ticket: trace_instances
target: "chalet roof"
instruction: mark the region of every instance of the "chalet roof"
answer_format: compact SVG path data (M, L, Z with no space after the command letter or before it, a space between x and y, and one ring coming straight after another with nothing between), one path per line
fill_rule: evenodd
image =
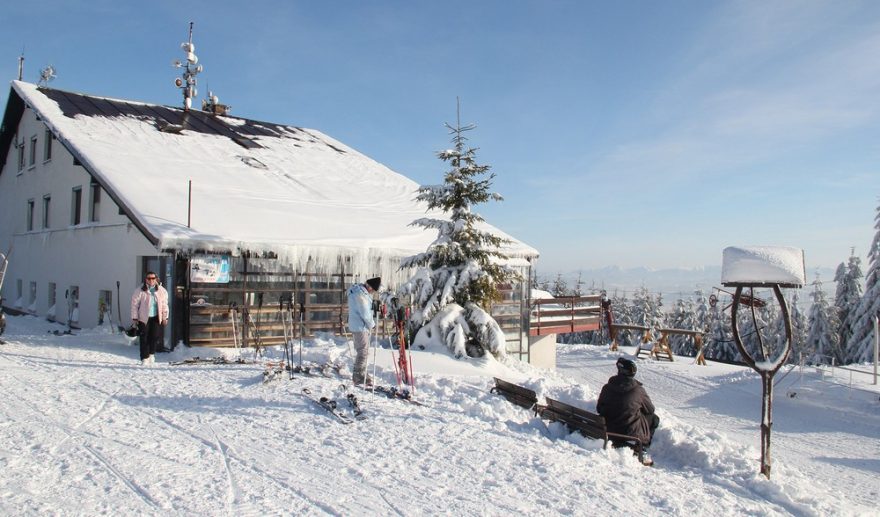
M390 260L424 251L437 234L408 225L426 214L424 205L413 200L418 184L336 140L316 130L144 103L88 95L40 87L14 80L0 135L0 155L4 160L24 105L33 109L39 117L159 249L272 251L299 263L309 259L332 262L341 254L362 262L378 259ZM517 258L537 257L537 250L486 224L490 230L513 241L506 251ZM192 180L191 227L187 228L188 180Z

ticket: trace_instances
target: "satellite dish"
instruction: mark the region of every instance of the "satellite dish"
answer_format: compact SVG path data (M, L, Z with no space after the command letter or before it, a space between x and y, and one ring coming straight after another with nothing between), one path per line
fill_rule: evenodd
M172 66L178 68L182 67L182 64L180 60L178 59L174 59L172 62Z
M195 73L201 73L203 70L203 66L200 64L196 66Z
M190 42L183 42L181 45L182 50L185 52L190 53L194 52L194 46L195 45Z
M187 61L191 64L195 65L198 61L198 60L197 56L193 53L192 52L188 52L186 58L187 56Z
M176 78L174 82L177 87L182 87L183 83L182 79L178 77L179 78Z

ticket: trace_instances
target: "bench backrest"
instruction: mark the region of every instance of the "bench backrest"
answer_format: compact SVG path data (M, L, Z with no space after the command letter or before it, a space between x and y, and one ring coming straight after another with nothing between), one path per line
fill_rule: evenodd
M492 391L503 396L512 403L528 409L533 409L537 404L537 396L535 391L503 380L496 377L494 378L496 386Z
M551 420L558 421L566 424L570 429L575 430L588 437L598 439L607 440L605 424L605 419L601 416L563 402L547 397L546 400L547 404L542 413L543 416Z

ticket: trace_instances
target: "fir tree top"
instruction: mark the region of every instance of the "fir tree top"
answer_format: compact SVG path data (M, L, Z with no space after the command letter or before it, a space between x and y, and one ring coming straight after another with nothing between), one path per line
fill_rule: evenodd
M429 209L439 209L448 215L450 219L422 218L413 221L411 225L438 230L438 236L425 252L405 259L401 262L401 267L427 267L436 273L451 269L458 270L459 281L467 278L467 282L456 282L454 300L461 305L471 301L485 308L498 297L497 284L507 281L516 276L499 262L508 257L498 247L510 241L477 227L484 219L472 210L474 206L491 200L499 201L504 198L490 190L495 175L489 172L490 166L477 164L476 149L467 146L465 132L475 129L474 125L461 126L458 122L455 127L447 123L455 147L437 153L438 158L450 165L442 184L421 186L415 199L425 202Z

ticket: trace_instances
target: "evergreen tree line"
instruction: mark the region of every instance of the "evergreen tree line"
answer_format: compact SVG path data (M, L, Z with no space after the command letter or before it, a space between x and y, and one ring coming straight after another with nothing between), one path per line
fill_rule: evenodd
M838 266L835 274L836 292L833 300L828 300L817 274L809 294L812 303L806 314L799 308L800 289L784 289L792 325L792 351L788 361L796 362L802 357L808 362L846 364L873 361L874 317L880 314L880 205L874 220L876 232L868 254L869 268L866 277L862 272L861 259L853 254ZM614 322L655 328L669 328L706 331L703 341L706 358L723 360L742 361L732 335L732 325L728 299L722 297L712 306L708 294L698 289L691 297L677 300L671 311L663 311L662 295L650 293L645 287L636 291L632 298L615 294L610 297ZM771 293L763 297L767 302L764 307L755 307L754 318L751 307L743 306L739 312L739 327L744 346L755 357L761 357L758 331L774 354L784 345L785 333L779 307ZM560 274L554 281L533 282L533 286L548 291L555 296L582 296L586 294L600 294L596 288L585 289L580 277L574 288L569 288ZM603 317L601 330L558 335L559 343L609 344L610 340ZM696 355L693 337L684 335L669 335L673 353L688 356ZM619 346L635 346L641 338L640 332L619 331L616 336Z

